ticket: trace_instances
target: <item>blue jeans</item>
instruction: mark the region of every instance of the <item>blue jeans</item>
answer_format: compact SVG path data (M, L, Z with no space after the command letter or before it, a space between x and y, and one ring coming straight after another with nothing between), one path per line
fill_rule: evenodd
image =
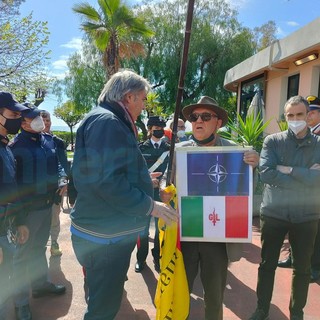
M136 243L137 235L127 237L115 243L107 244L98 244L73 235L72 236L72 242L75 254L79 262L86 270L86 283L88 287L88 305L87 310L84 316L84 320L113 320L120 308L126 276L130 263L131 255Z
M13 281L15 288L15 306L20 307L29 303L29 297L30 283L33 290L39 288L48 280L48 265L46 255L46 247L50 232L51 220L51 207L41 210L31 211L26 218L26 224L29 229L29 239L25 244L17 246L13 261Z
M9 243L6 236L0 236L0 246L3 252L3 260L0 266L0 320L6 320L7 316L9 301L12 296L12 288L10 279L12 274L12 259L15 246L11 243Z
M261 261L258 272L257 294L258 300L258 307L268 313L272 296L274 283L275 271L277 267L280 251L287 233L288 233L291 246L291 252L293 260L293 270L290 301L289 308L291 315L303 316L303 309L306 303L310 278L310 266L313 249L318 226L318 221L312 221L294 224L289 222L267 217L261 217L261 241L262 245L261 254Z

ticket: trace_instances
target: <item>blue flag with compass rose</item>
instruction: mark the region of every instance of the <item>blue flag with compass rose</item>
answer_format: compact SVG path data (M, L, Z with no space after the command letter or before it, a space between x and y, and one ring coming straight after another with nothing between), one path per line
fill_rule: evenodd
M187 154L187 174L188 196L194 196L198 195L205 196L231 196L235 195L240 196L244 196L249 195L249 166L243 162L243 153L235 152L228 152L226 153L191 153Z

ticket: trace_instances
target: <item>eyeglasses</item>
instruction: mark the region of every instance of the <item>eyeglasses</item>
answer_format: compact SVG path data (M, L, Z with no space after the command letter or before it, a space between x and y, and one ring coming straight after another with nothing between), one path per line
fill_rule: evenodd
M200 116L201 120L206 122L211 120L213 118L218 118L218 116L214 114L206 113L191 113L189 116L189 121L192 122L196 122Z
M177 128L184 129L186 128L184 125L180 126L178 124Z

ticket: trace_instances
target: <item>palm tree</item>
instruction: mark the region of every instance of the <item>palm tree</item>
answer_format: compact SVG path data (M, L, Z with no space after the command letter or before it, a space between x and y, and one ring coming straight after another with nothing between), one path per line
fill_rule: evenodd
M142 20L134 16L133 12L126 6L121 3L121 0L98 0L99 8L99 12L88 3L80 3L73 6L73 11L81 15L84 20L80 26L93 41L95 45L103 54L103 62L108 78L119 70L121 58L128 58L144 53L143 46L137 39L137 36L142 36L151 37L153 33L145 24Z

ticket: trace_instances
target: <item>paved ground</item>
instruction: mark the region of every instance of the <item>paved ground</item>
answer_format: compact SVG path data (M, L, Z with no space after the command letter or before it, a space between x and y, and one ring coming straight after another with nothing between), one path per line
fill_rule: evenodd
M38 299L31 299L31 304L33 315L33 320L54 320L58 319L73 320L81 320L86 307L83 289L83 278L82 271L75 257L71 246L69 228L70 222L68 213L61 213L61 233L59 242L63 253L62 257L49 258L51 278L54 282L65 284L67 288L67 292L64 296ZM246 244L243 258L238 262L231 265L229 269L227 285L225 295L224 320L248 319L255 308L256 302L255 291L260 250L258 219L254 217L253 228L253 240L251 244ZM155 319L155 310L153 302L158 274L154 270L151 255L148 256L148 267L140 274L134 272L135 251L131 260L131 265L128 275L129 280L126 282L122 306L116 320L140 320ZM276 275L275 286L270 315L270 320L279 320L288 319L288 306L290 293L291 269L284 269L278 268ZM305 320L320 320L320 282L310 285L308 301L305 310ZM203 306L203 298L201 286L198 278L191 299L191 312L189 320L199 320L204 319ZM286 242L285 247L289 247Z

